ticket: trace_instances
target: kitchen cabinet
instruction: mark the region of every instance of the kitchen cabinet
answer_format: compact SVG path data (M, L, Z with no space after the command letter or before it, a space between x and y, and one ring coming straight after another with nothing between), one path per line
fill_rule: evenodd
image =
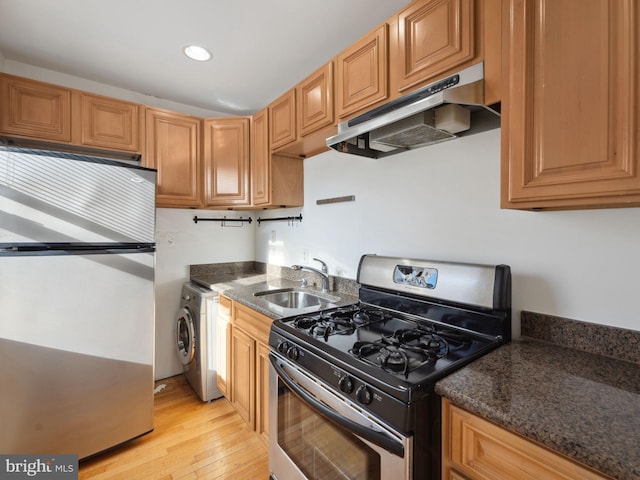
M73 114L73 122L74 129L79 127L79 144L111 150L126 151L134 153L140 153L142 148L142 135L144 131L144 107L141 105L107 97L84 93L79 93L80 115Z
M230 379L231 403L242 418L257 432L264 443L268 445L268 411L269 405L268 390L269 354L268 338L272 319L250 308L233 301L232 306L231 354Z
M252 119L251 134L251 173L252 205L261 208L302 206L304 202L303 193L303 162L301 158L271 153L269 146L269 118L267 109L263 109L255 114Z
M144 158L145 166L158 169L157 180L157 193L156 197L157 207L201 207L202 174L200 161L201 155L201 119L191 116L165 110L148 108L146 112L146 154Z
M204 176L205 206L216 207L227 207L246 206L250 204L250 152L249 148L250 140L250 117L226 117L226 118L204 119Z
M442 479L488 480L511 479L516 478L520 479L575 480L603 480L609 478L575 462L570 459L551 451L460 408L453 405L444 397L442 402Z
M269 349L268 343L256 342L256 420L255 429L264 444L268 447L269 439L269 372L270 368Z
M388 25L385 23L363 37L339 54L336 58L336 108L338 118L345 118L365 109L378 102L387 99L389 95L388 82Z
M328 150L325 139L337 133L337 127L335 115L334 88L334 62L330 61L311 74L269 107L271 114L270 122L277 121L279 125L270 125L271 139L277 141L270 150L274 153L290 156L305 157L314 155ZM295 122L295 128L291 122Z
M0 76L1 87L0 132L5 135L31 138L40 140L71 143L71 108L72 90L54 85L23 78L7 75Z
M299 130L301 136L306 136L322 128L334 124L333 76L333 62L329 62L323 66L308 77L296 87L297 95L299 99L298 105L299 107Z
M291 89L273 102L268 106L269 118L269 140L272 152L296 140L297 136L296 101L295 89Z
M391 35L389 69L391 88L390 98L407 93L479 62L484 62L484 75L485 105L491 105L501 101L502 81L501 34L501 0L419 0L411 3L397 14L395 18L389 21Z
M474 58L476 53L474 22L474 0L426 0L412 3L398 14L398 60L397 68L399 72L398 90L402 92L457 67Z
M230 356L231 352L230 346L232 341L231 336L231 326L232 300L222 295L219 296L218 314L216 322L216 385L222 394L229 399L230 393L228 386L230 375L229 369L231 364Z
M39 141L60 143L68 145L127 152L138 154L142 153L144 129L144 109L142 105L62 87L55 85L9 75L0 75L1 90L0 133L12 137L23 137Z
M505 68L502 111L501 207L520 209L562 209L640 206L640 87L637 76L640 45L637 32L640 28L640 11L635 0L588 0L576 8L575 2L568 0L509 0L504 2L503 21L503 60Z
M234 324L231 331L231 403L242 419L254 430L255 424L255 363L256 353L255 340Z

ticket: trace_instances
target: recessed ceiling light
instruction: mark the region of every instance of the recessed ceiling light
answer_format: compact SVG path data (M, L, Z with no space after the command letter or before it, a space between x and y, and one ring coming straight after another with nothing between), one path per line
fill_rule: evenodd
M209 60L213 57L210 51L203 47L195 45L187 45L183 50L185 55L193 60L198 61L204 62Z

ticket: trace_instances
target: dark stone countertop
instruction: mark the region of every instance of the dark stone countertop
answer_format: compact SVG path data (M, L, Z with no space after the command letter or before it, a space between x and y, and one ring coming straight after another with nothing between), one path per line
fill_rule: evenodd
M639 364L568 348L529 337L521 337L499 348L438 382L435 391L456 405L616 479L627 480L640 480L640 368Z

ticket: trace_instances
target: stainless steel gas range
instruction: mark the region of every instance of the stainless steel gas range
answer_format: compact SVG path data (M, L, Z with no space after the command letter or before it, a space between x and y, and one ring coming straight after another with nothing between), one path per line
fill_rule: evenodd
M366 255L361 258L358 270L359 300L356 304L274 321L270 336L270 461L271 477L278 480L379 479L440 479L440 399L434 392L435 381L510 340L511 324L511 269L505 265L479 265Z

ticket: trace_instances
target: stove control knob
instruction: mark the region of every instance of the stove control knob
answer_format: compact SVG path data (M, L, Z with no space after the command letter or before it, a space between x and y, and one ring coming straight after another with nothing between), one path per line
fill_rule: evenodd
M346 393L349 393L353 392L355 385L353 379L347 375L343 375L339 380L339 383L338 383L340 390Z
M356 393L356 397L359 402L363 404L367 405L371 403L373 398L371 391L368 387L362 385L357 389Z
M286 354L289 348L289 343L285 341L284 341L279 344L278 344L277 348L278 352L283 353L281 354Z
M289 359L293 360L297 360L299 356L299 352L297 348L294 346L290 346L287 350L286 354Z

